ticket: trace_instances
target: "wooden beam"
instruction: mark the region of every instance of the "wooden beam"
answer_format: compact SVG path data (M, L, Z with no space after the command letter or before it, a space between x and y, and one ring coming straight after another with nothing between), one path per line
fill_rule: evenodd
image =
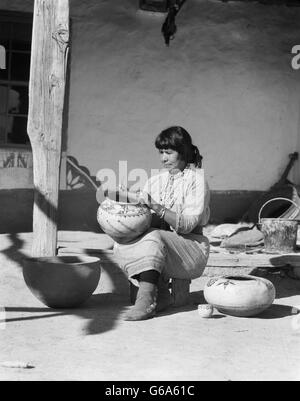
M28 134L32 145L35 197L33 215L33 256L54 256L57 252L57 217L61 155L63 116L69 44L69 0L35 0L32 45L30 82L29 89L29 105Z

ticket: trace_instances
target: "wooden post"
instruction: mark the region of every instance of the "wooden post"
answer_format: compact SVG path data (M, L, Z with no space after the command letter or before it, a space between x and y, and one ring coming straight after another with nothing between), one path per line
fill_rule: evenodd
M59 186L63 117L67 65L69 45L69 0L35 0L32 45L30 82L29 89L29 103L28 134L31 142L33 155L34 188L35 192L33 216L33 256L39 257L56 255L57 249L57 215L59 191Z

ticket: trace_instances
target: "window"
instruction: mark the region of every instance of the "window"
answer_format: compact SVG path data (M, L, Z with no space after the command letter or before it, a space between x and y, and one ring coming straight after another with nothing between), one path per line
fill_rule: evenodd
M9 146L17 144L30 146L29 139L27 133L28 99L30 65L32 26L32 16L27 14L3 12L0 11L0 45L5 48L6 54L6 69L0 69L0 146Z

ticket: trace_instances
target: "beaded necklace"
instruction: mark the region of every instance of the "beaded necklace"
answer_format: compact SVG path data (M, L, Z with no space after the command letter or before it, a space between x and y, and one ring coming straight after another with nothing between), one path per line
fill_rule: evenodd
M175 203L175 191L174 187L175 177L184 177L184 176L186 172L190 167L190 165L187 165L184 170L176 174L171 174L169 173L167 181L165 186L163 190L161 190L160 195L160 204L165 207L171 210Z

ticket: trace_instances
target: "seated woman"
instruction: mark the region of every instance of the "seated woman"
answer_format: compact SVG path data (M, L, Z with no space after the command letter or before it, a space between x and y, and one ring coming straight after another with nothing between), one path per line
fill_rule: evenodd
M152 318L158 310L160 311L171 303L171 296L168 289L169 278L192 280L201 276L207 263L209 255L209 240L203 236L202 227L207 224L210 216L209 203L210 197L209 190L202 168L202 158L197 147L193 145L191 137L187 131L181 127L171 127L160 133L155 142L155 146L159 150L161 161L166 170L148 180L144 189L139 195L120 189L120 196L125 197L131 202L139 202L147 204L153 212L154 227L133 242L125 244L115 244L114 251L121 268L125 271L132 282L138 285L137 297L134 305L125 316L125 320L135 321Z

